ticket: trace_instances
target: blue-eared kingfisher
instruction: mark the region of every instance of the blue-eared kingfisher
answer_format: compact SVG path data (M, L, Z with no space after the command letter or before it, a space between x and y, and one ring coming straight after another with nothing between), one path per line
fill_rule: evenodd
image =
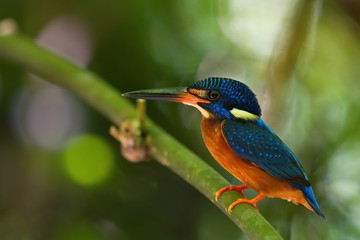
M238 191L245 197L233 202L228 208L229 214L235 206L241 203L247 203L257 209L256 203L267 196L273 198L281 198L297 204L301 204L310 210L325 218L319 207L309 180L305 173L303 168L292 152L275 133L261 118L261 110L255 95L248 86L239 81L227 78L215 77L209 77L194 83L184 88L166 88L135 91L123 94L124 97L179 102L198 108L202 115L201 130L206 147L221 166L245 185L238 186L227 186L217 191L215 196L216 201L223 192L230 190ZM249 188L253 189L259 193L254 199L246 199L243 191Z

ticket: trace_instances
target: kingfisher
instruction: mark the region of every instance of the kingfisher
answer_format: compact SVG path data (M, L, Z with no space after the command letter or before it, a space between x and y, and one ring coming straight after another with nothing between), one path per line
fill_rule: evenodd
M266 197L284 199L297 204L301 204L325 219L324 215L321 211L317 202L312 188L302 166L293 153L266 123L261 118L261 110L256 96L248 86L239 81L228 78L218 77L209 77L194 83L187 87L165 88L135 91L123 94L124 97L175 102L181 102L196 108L202 113L201 130L206 147L218 163L232 175L244 184L239 186L227 186L218 190L215 195L216 201L226 191L231 190L236 191L244 196L231 204L227 209L230 214L237 204L246 203L257 209L256 203ZM255 198L247 199L243 191L250 188L259 193Z

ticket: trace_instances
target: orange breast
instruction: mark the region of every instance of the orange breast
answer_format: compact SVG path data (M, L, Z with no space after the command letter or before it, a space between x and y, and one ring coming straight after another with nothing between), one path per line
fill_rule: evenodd
M289 184L274 177L257 166L248 160L238 157L228 145L222 133L221 126L221 121L211 119L203 118L201 126L204 141L212 156L216 159L219 164L235 177L242 182L259 193L263 193L269 197L276 197L288 200L293 202L302 204L309 209L313 211L313 210L305 199L301 191L293 188Z

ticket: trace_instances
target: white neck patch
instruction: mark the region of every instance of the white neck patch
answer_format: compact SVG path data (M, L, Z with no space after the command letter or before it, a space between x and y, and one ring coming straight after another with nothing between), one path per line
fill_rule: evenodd
M243 110L237 109L238 108L234 108L229 112L236 118L246 120L255 120L259 118L260 117L256 115Z
M204 118L209 118L210 116L209 112L202 108L197 104L185 103L184 101L183 104L187 105L192 106L198 109L201 113Z

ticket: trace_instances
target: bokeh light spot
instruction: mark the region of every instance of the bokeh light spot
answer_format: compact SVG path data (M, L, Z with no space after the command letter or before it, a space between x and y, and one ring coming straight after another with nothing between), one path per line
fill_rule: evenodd
M99 184L108 178L111 174L112 169L114 165L114 156L111 149L104 140L97 136L86 134L88 135L83 135L72 138L67 144L63 153L63 161L66 172L72 180L81 185L90 186Z

